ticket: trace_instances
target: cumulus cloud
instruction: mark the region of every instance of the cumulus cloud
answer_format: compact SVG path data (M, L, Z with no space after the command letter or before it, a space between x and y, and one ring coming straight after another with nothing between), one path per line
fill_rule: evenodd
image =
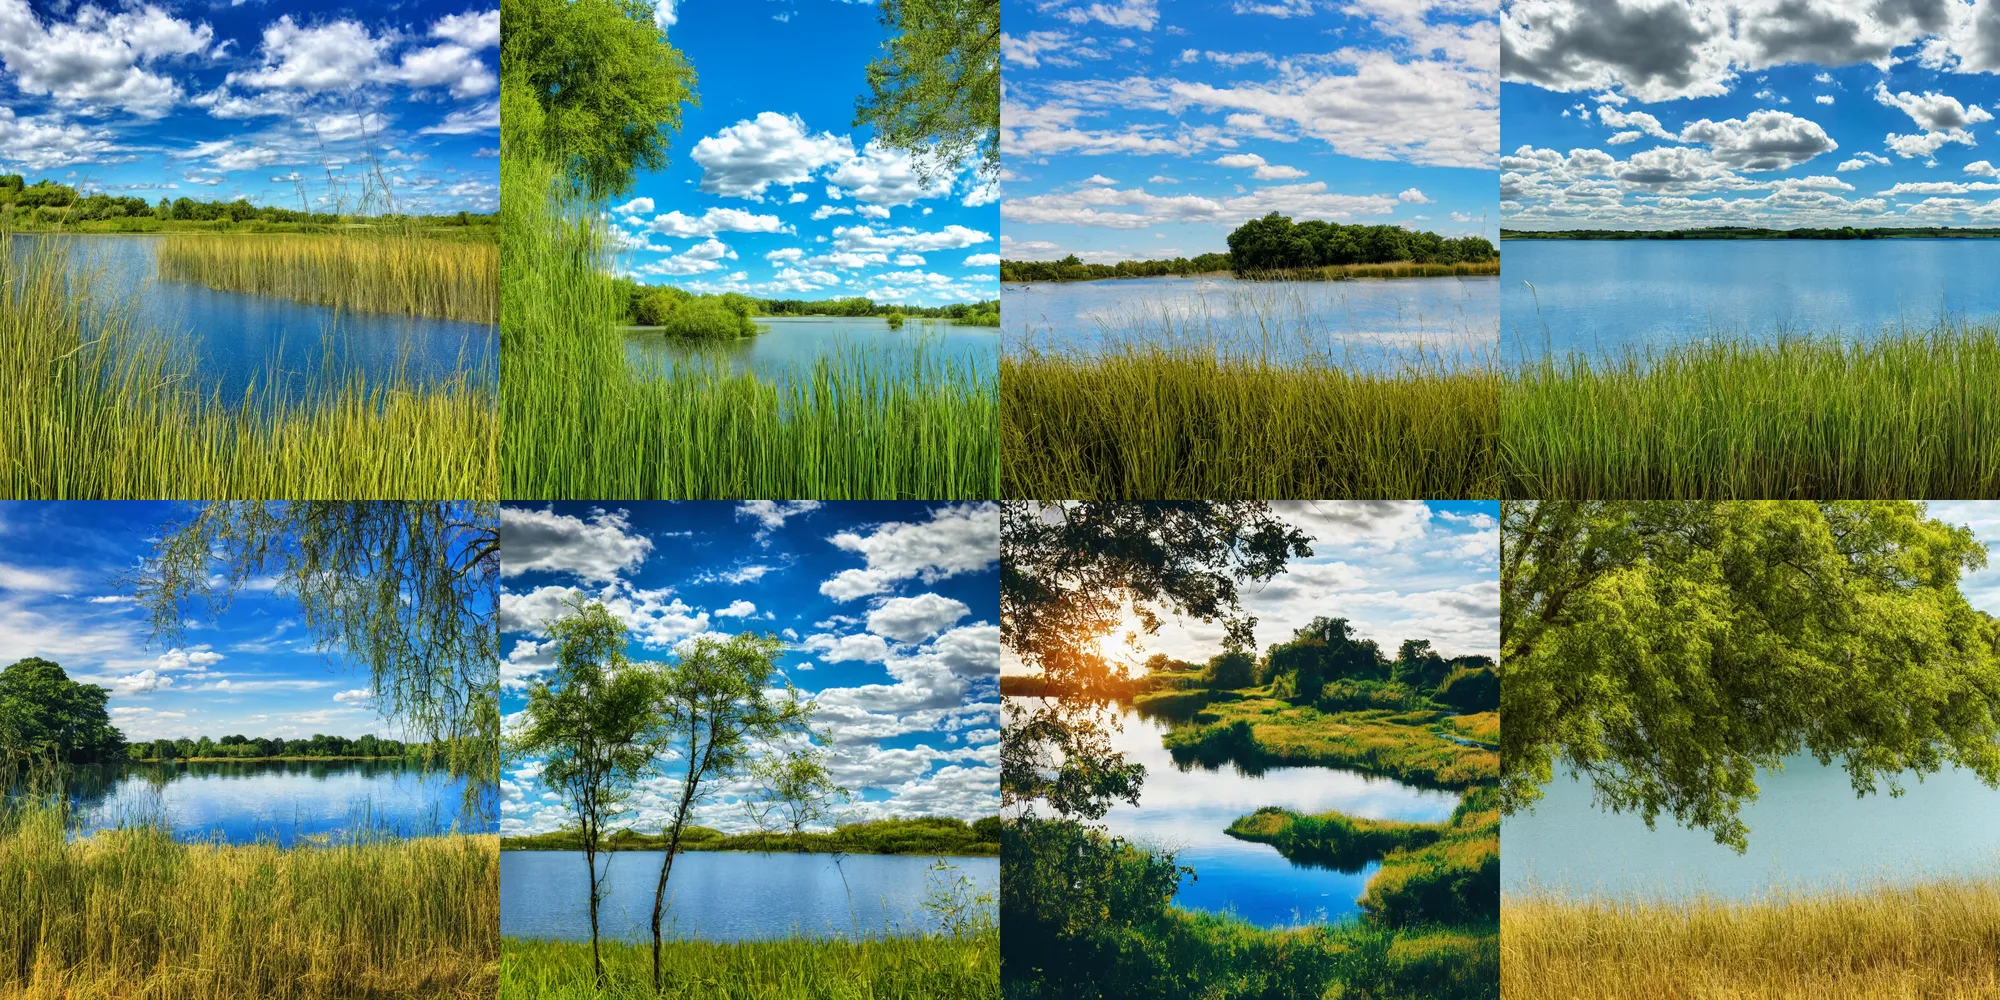
M609 581L642 563L654 547L651 538L632 532L628 512L596 510L586 519L553 512L553 508L539 510L509 506L501 508L500 521L503 578L531 571L570 574L585 582Z
M95 116L112 107L143 118L163 117L184 96L180 84L158 67L164 61L207 53L214 40L211 26L180 20L154 4L135 4L113 14L94 4L78 7L72 20L46 23L25 0L0 0L0 59L12 77L13 86L23 94L50 97L57 105Z
M906 643L919 643L970 614L970 608L962 602L933 593L927 593L918 596L893 598L883 601L867 615L868 632Z
M655 217L645 225L648 231L672 237L710 237L723 232L764 233L779 233L786 230L779 216L760 214L732 208L711 207L699 216L689 216L677 210Z
M1269 164L1261 155L1252 153L1225 154L1214 161L1218 165L1234 169L1252 169L1254 177L1259 180L1288 180L1308 176L1306 171L1288 166ZM1107 185L1117 182L1106 180Z
M742 198L761 198L772 185L788 186L808 182L818 169L853 157L853 143L846 137L827 132L812 134L799 116L766 111L698 141L689 155L703 170L700 188L705 193Z
M866 568L844 570L820 585L820 593L843 602L883 592L899 582L915 578L930 584L959 574L980 571L998 560L999 508L991 504L965 504L937 508L928 522L890 522L866 531L841 532L830 539L837 547L864 556Z

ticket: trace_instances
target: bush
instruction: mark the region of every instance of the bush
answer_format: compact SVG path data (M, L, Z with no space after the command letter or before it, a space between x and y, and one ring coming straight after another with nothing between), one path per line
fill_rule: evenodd
M758 331L755 322L746 315L736 312L728 303L716 298L700 297L682 303L655 323L668 336L690 338L732 339L754 335Z
M1233 690L1253 686L1256 682L1257 665L1255 659L1248 653L1241 651L1227 651L1217 655L1210 660L1207 667L1207 678L1210 688Z
M1499 710L1500 681L1496 670L1492 667L1468 668L1461 667L1448 676L1438 687L1432 698L1465 714Z

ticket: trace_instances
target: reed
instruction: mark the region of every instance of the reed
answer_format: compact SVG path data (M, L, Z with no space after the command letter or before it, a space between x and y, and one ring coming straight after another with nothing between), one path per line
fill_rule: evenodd
M1044 499L1215 499L1480 498L1498 496L1497 442L1500 377L1496 371L1419 366L1391 373L1283 361L1269 357L1223 357L1199 344L1122 344L1094 357L1077 353L1009 352L1001 361L1001 443L1005 496Z
M189 390L196 362L159 332L136 329L125 312L100 304L94 272L70 267L66 245L38 239L22 253L0 252L0 475L0 497L28 499L143 498L329 499L493 496L498 488L492 395L466 375L424 387L401 375L371 382L353 374L323 376L312 388L291 389L273 374L239 401Z
M727 365L704 361L643 366L629 364L615 326L624 308L606 270L605 236L595 214L550 196L556 177L546 165L515 156L503 171L502 387L506 496L539 498L766 498L775 496L847 499L991 497L998 486L994 376L923 352L904 362L878 352L852 351L825 357L781 383L727 371Z
M174 235L158 240L156 265L162 278L189 281L224 290L275 296L358 311L394 313L489 324L498 322L499 248L491 244L396 235L370 237L338 235Z
M1547 356L1509 371L1501 401L1501 475L1508 496L1588 499L1871 498L1983 499L2000 497L2000 325L1940 323L1935 329L1892 331L1862 342L1795 336L1768 343L1722 341L1629 353L1598 365L1581 355Z
M176 842L165 829L142 826L68 838L60 809L33 806L12 811L0 829L0 994L42 1000L145 997L149 1000L340 1000L383 997L450 998L492 996L498 964L499 857L497 837L460 835L405 840L382 839L290 848Z
M1506 899L1501 911L1503 996L1524 1000L1692 1000L1725 996L1737 1000L1918 1000L1968 1000L2000 996L2000 877L1989 876L1870 888L1792 892L1748 902L1700 898L1683 901L1576 899L1534 892Z
M993 1000L1000 995L998 930L963 937L941 936L880 937L858 940L800 937L735 942L667 941L662 952L664 991L652 990L651 944L604 943L607 985L600 989L593 982L590 943L508 940L503 945L501 995L524 1000L834 1000Z

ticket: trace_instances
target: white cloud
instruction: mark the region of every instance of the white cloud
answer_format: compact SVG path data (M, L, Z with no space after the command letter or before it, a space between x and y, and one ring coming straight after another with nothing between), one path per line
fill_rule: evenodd
M968 615L971 610L963 602L932 593L917 596L893 598L884 601L867 615L867 629L875 634L906 643L922 642Z
M160 61L206 53L213 41L213 30L206 24L197 25L174 17L154 4L134 4L113 14L94 4L77 7L74 20L45 23L26 0L0 0L0 55L15 88L24 94L49 97L59 106L95 116L112 107L140 117L156 118L164 115L184 97L180 83L156 68Z
M585 582L609 581L644 562L654 545L651 539L631 531L627 512L594 510L587 520L545 509L538 510L507 506L500 510L502 576L513 576L532 571L570 574Z
M712 236L722 232L773 233L783 232L785 228L780 218L774 215L761 215L734 208L711 207L698 217L688 216L677 210L653 218L646 227L649 231L669 236L682 238Z
M714 617L718 618L729 617L743 618L753 616L756 612L756 605L752 602L740 599L734 601L726 607L713 612Z
M439 122L419 130L419 134L438 134L459 135L495 131L499 130L499 106L497 101L488 101L467 109L459 109L448 112Z
M902 580L921 579L928 584L963 573L980 571L998 559L998 508L990 504L966 504L937 508L928 522L890 522L863 533L858 531L841 532L830 540L841 549L862 554L867 568L845 570L821 584L820 593L844 601L883 592Z
M352 689L337 692L332 699L337 703L350 704L357 704L366 703L372 700L374 694L368 689Z
M1001 261L1000 255L993 253L982 253L967 256L962 262L962 266L972 268L982 268L997 267Z
M430 32L432 36L444 38L472 49L495 48L500 44L500 21L498 9L447 15L434 22Z
M703 169L700 188L705 193L742 198L761 198L772 184L788 186L808 182L818 169L853 157L852 141L825 131L813 136L798 116L766 111L698 141L689 155Z
M821 502L808 500L791 501L752 500L741 503L736 508L736 518L753 520L760 524L755 536L759 540L766 540L772 532L782 527L790 518L810 513L822 506Z

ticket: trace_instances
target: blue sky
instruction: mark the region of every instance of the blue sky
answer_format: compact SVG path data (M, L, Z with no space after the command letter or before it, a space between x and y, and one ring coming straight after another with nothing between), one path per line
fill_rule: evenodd
M1712 4L1514 0L1503 5L1502 212L1508 226L1522 228L1675 228L1696 225L1805 226L2000 225L2000 0L1744 0Z
M97 191L148 198L247 199L255 204L317 211L490 212L497 206L497 9L480 0L379 4L255 1L78 3L68 0L0 0L0 167Z
M1226 252L1226 234L1247 219L1276 210L1293 218L1410 226L1451 235L1497 235L1494 170L1499 151L1496 21L1490 3L1469 0L1004 0L1006 98L1003 107L1004 255L1011 259L1054 259L1073 252L1090 263Z
M1258 619L1254 635L1259 651L1286 640L1317 616L1348 618L1358 638L1374 640L1391 656L1404 639L1427 639L1442 656L1478 654L1499 657L1498 502L1344 501L1273 502L1274 512L1311 536L1312 557L1290 560L1285 573L1265 583L1245 585L1240 592L1243 609ZM1167 618L1157 635L1142 636L1134 649L1119 636L1106 641L1104 649L1134 667L1154 653L1202 662L1219 652L1224 633L1220 625ZM1011 653L1004 664L1009 674L1022 671Z
M400 729L380 719L369 700L367 671L315 648L298 623L296 602L272 593L269 581L253 581L217 618L190 619L183 641L174 646L147 643L146 616L115 583L148 554L163 525L189 518L194 509L178 502L0 502L0 667L33 655L58 662L72 680L110 688L109 712L128 740L234 735L304 739L318 733L356 737L369 733L401 737Z
M1950 524L1971 528L1976 539L1989 549L1988 565L1980 571L1965 574L1961 579L1961 589L1972 607L2000 617L2000 501L1933 501L1928 506L1929 515Z
M638 280L704 292L738 291L763 297L817 299L863 295L877 301L932 305L997 298L997 190L969 170L922 185L908 156L872 143L872 129L852 127L856 99L866 90L865 69L887 37L874 4L831 0L664 0L656 16L696 70L700 107L688 106L666 170L640 175L631 192L614 202L610 219L626 245L619 269Z
M510 505L502 510L503 707L509 728L519 723L528 684L552 666L545 626L573 594L596 597L628 624L634 660L666 661L691 637L756 631L784 639L780 673L819 702L815 725L831 731L833 776L856 796L841 820L928 815L973 819L998 812L998 511L993 505L881 502L752 501L683 503ZM557 797L538 782L539 760L511 763L502 785L501 833L511 835L553 830L571 819ZM617 824L652 832L660 830L681 784L671 772L647 781ZM747 783L724 781L696 815L702 824L735 831L750 826L739 805Z

